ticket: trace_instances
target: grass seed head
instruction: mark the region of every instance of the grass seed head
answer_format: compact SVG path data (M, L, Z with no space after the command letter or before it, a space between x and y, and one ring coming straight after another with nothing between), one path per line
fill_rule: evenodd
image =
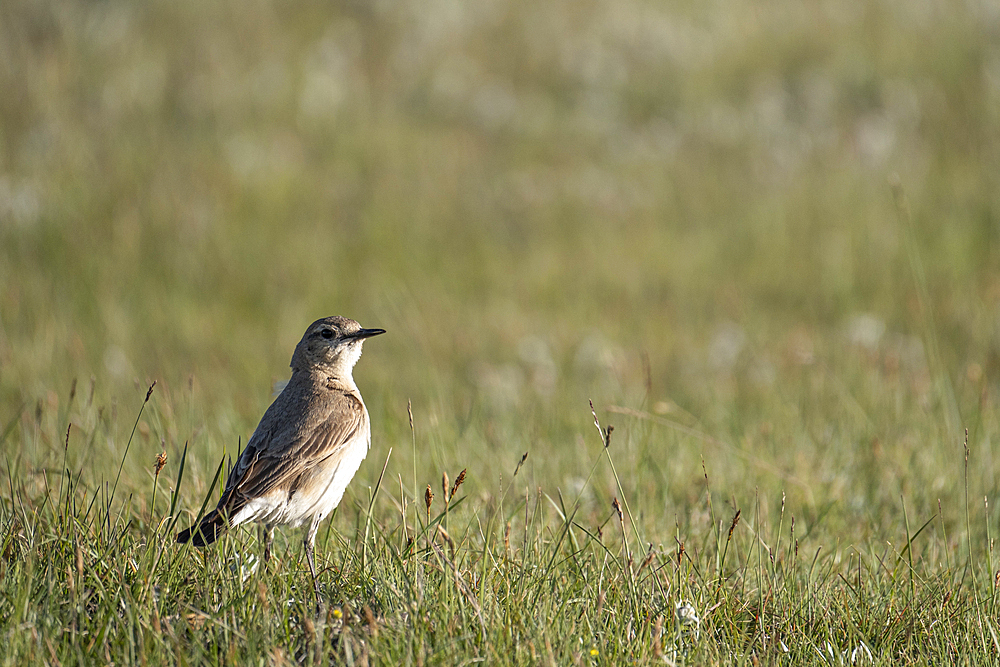
M528 456L528 452L525 452L522 456L515 469L514 474L515 478L518 473L520 469L525 462Z
M733 518L728 533L727 541L732 539L733 532L738 524L741 514L741 510L738 509Z
M448 504L450 500L449 491L449 478L447 472L442 472L442 493L444 502Z
M448 497L449 501L455 496L459 488L465 480L467 469L463 469L459 474L456 479L451 489Z
M434 498L434 495L429 484L428 483L424 496L425 504L428 515L429 516L431 505Z
M166 464L167 460L167 456L165 451L161 451L157 456L155 462L155 476L158 476L163 468Z

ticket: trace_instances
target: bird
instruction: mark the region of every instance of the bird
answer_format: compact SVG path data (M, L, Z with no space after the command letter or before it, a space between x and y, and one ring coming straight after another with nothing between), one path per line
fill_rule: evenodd
M265 536L264 561L269 561L275 525L306 526L304 548L318 604L321 598L314 560L315 536L320 522L338 506L347 487L369 450L371 437L370 418L352 373L366 339L385 333L385 329L365 329L352 319L333 315L310 324L291 357L291 378L264 414L230 472L217 507L199 522L177 535L177 542L202 547L212 544L228 529L249 521L263 524Z

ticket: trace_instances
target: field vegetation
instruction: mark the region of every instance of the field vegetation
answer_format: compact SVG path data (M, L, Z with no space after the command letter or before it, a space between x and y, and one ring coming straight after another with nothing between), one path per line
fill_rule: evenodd
M992 0L654 2L647 0L383 0L347 3L4 0L0 8L0 664L30 664L697 664L995 664L1000 658L1000 554L996 553L1000 473L1000 10ZM389 332L369 342L355 374L373 419L373 450L316 542L324 609L317 613L298 531L278 531L275 561L262 565L257 532L248 526L204 551L174 544L173 535L219 497L219 480L271 400L301 333L313 319L337 313Z

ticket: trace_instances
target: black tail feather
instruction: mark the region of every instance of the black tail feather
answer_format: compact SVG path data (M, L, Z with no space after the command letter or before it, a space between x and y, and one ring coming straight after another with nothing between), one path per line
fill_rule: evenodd
M194 547L203 547L214 543L228 528L227 522L224 516L216 510L205 516L199 525L191 527L181 532L177 536L177 542L182 544L191 541Z

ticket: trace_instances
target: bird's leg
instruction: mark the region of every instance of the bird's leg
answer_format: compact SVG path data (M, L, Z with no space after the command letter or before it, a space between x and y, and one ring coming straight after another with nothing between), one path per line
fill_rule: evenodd
M264 546L263 559L266 564L270 561L273 543L274 532L274 526L270 524L264 524L262 528L264 535Z
M314 546L315 536L322 516L316 516L311 523L304 540L304 548L313 583L316 596L318 613L322 617L322 604L320 590L318 582L314 559Z

